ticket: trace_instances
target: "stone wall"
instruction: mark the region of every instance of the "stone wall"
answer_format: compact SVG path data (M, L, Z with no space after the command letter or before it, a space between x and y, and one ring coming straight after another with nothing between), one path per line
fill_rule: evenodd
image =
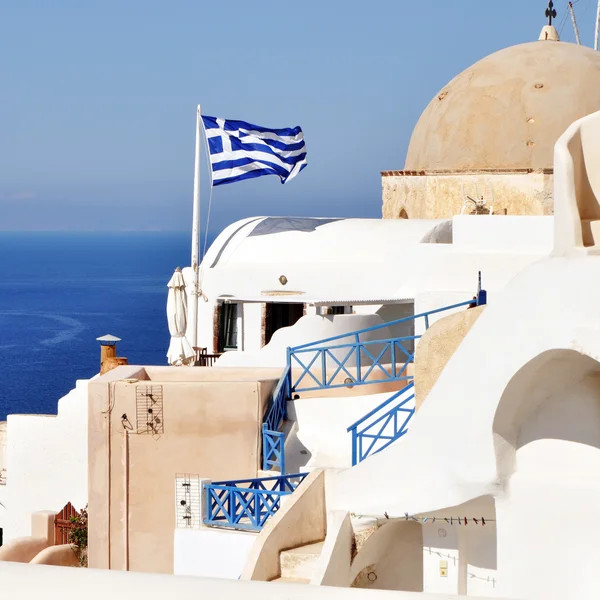
M486 306L481 306L475 308L462 311L439 320L430 327L420 340L415 357L415 406L418 411L446 365Z
M529 171L517 171L442 172L386 171L382 173L383 218L391 219L404 218L417 219L450 218L461 213L465 196L479 197L483 196L486 201L486 207L493 206L493 214L524 215L544 216L553 214L553 175L551 170Z

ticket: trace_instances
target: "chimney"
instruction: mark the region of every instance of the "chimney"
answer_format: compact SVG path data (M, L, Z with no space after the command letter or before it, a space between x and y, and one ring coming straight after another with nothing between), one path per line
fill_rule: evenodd
M116 357L116 343L122 340L118 337L108 334L95 339L101 343L100 366L100 374L102 375L115 368L118 366L128 364L128 359L123 357Z

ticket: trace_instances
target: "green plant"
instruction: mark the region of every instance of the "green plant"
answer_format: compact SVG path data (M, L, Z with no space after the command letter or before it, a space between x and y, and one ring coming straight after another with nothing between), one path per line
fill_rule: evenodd
M88 519L87 504L86 507L80 511L79 515L70 517L70 521L72 526L69 532L68 540L74 547L81 567L87 567L88 559L87 553L88 547Z

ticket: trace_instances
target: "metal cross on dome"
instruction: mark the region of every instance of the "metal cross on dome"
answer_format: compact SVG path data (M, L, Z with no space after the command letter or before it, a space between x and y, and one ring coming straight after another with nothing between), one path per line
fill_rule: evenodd
M553 0L549 0L549 5L545 12L545 16L549 19L549 24L551 27L552 23L552 19L557 17L557 12L554 8L554 5Z

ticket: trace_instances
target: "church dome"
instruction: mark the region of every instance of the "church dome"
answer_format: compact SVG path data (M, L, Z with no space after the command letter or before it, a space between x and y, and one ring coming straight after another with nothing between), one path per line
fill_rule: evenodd
M433 170L452 171L495 169L552 169L554 144L572 122L600 109L600 53L584 46L556 41L545 40L509 47L486 57L460 74L441 90L424 111L413 132L407 155L405 171Z

